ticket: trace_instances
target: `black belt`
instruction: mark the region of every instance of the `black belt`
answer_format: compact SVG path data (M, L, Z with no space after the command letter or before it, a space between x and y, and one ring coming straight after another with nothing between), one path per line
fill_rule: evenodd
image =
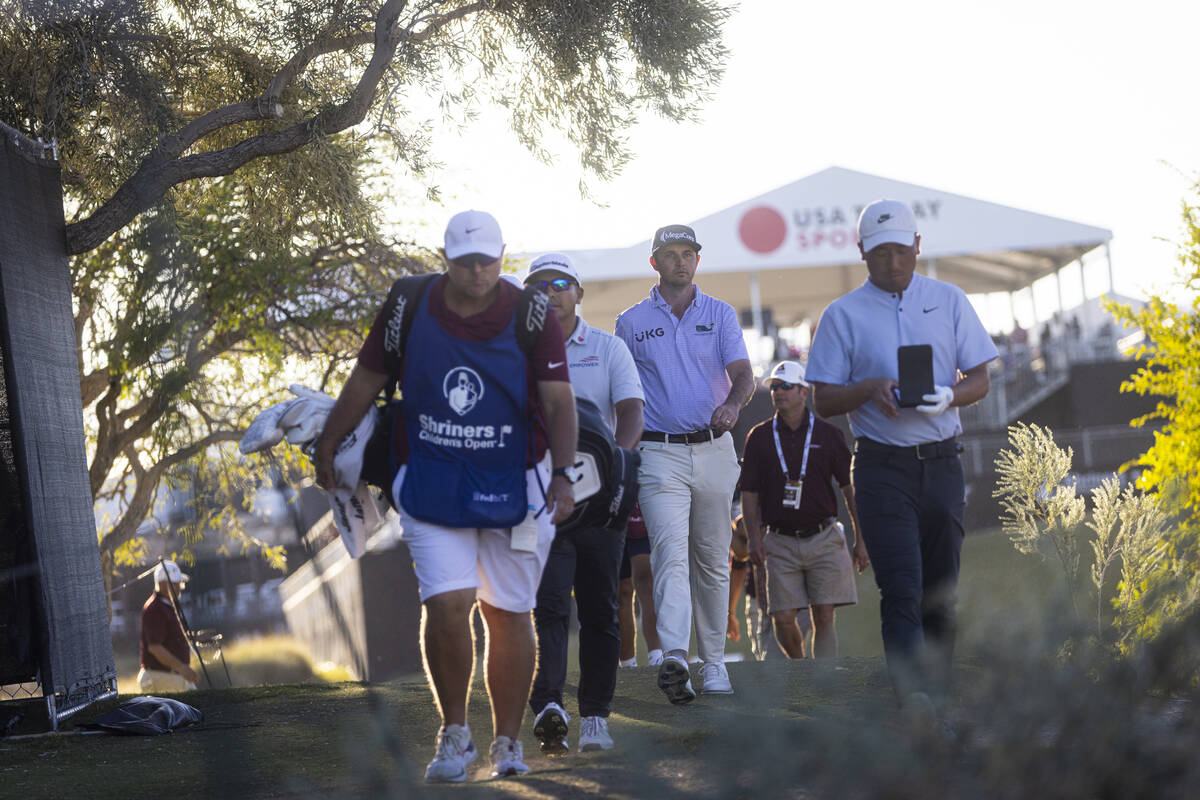
M865 437L859 437L856 441L855 452L876 453L885 453L914 458L918 460L925 460L956 457L964 449L954 436L942 441L905 446L884 444Z
M833 520L831 519L826 521L821 525L802 528L797 526L779 525L770 525L766 526L767 533L770 533L804 539L813 537L825 530Z
M694 431L686 433L672 434L655 431L644 431L641 436L641 441L665 442L669 443L690 445L704 443L716 440L725 434L725 431L706 430Z

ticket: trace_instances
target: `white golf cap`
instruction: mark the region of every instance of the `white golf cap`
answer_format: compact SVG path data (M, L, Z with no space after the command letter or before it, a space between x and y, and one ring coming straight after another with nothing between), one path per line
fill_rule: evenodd
M444 236L444 247L446 258L452 260L468 255L477 254L493 259L501 257L504 249L504 243L499 224L494 217L486 212L474 210L467 210L454 215L447 225Z
M908 204L896 200L882 199L874 202L865 207L860 215L857 228L859 240L865 253L884 243L895 243L907 246L913 246L918 231L915 218Z
M527 281L537 273L551 271L558 272L571 278L576 284L581 286L581 280L579 274L570 258L566 255L561 253L548 253L537 257L530 265L524 280Z
M793 361L782 361L776 365L762 383L769 387L772 382L779 381L804 386L810 386L805 379L805 371L800 363Z
M174 561L168 560L160 563L156 568L154 572L154 579L156 583L169 580L173 583L183 583L189 580L189 576L181 571L178 565Z

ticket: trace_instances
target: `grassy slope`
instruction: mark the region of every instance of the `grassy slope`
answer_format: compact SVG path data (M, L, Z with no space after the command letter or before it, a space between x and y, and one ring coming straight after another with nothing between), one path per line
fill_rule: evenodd
M0 741L0 797L248 797L407 796L448 791L445 787L423 787L419 778L431 751L437 720L424 680L415 678L369 687L352 684L319 684L198 691L181 698L206 713L201 726L156 738L74 734ZM521 779L460 787L470 796L572 797L598 793L613 797L738 796L755 789L788 787L783 795L804 794L796 754L827 746L848 731L892 741L903 723L894 712L879 652L877 596L868 573L860 583L860 605L838 613L844 658L837 662L743 663L730 665L738 695L703 699L682 709L667 705L655 687L652 669L621 670L610 723L619 747L611 753L542 759L526 722L524 744L534 773ZM971 536L964 551L962 601L969 652L985 652L994 627L1030 625L1030 609L1042 607L1055 574L1035 560L1015 553L1002 535ZM470 723L484 752L476 767L484 778L490 723L478 673ZM114 703L83 711L74 722L89 722ZM979 664L968 651L964 666Z

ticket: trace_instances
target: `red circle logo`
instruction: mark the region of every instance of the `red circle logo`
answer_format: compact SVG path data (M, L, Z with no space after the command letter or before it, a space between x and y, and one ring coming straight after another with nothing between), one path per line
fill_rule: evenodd
M766 206L756 206L746 211L742 217L738 228L740 237L745 246L752 251L764 254L772 252L782 245L786 237L787 227L785 219L776 209Z

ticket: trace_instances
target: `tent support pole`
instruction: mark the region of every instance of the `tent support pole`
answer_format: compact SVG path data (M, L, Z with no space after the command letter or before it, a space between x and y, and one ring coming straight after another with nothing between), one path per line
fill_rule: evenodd
M1113 271L1111 253L1111 247L1109 242L1105 242L1104 247L1107 268L1108 286L1108 292L1111 294L1115 294L1115 290L1113 276Z
M765 333L763 329L763 319L759 275L758 270L750 273L749 289L751 304L752 323L754 328L760 335Z
M1088 300L1086 288L1086 283L1084 275L1084 263L1082 254L1079 259L1080 288L1082 301L1081 306L1082 324L1085 331L1090 330L1090 320Z
M926 276L933 279L937 279L938 275L937 263L936 259L931 259L926 262Z

